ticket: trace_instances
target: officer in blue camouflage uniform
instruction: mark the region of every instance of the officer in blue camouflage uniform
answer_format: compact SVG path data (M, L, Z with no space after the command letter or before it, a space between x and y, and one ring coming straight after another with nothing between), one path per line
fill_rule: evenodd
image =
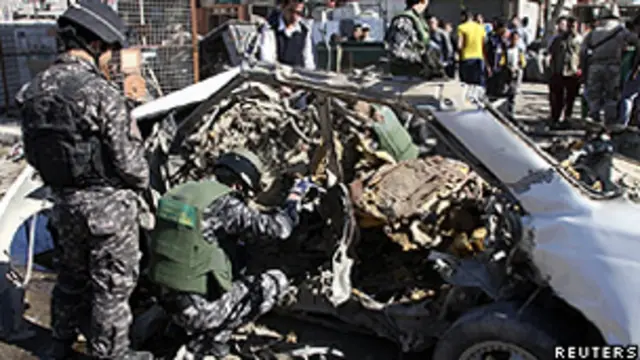
M229 341L234 330L271 310L288 291L288 279L282 271L274 269L255 275L244 274L247 257L240 256L244 250L239 244L254 241L284 241L289 237L298 221L297 209L301 198L312 184L305 180L298 181L289 195L282 210L272 213L262 213L249 207L246 201L259 190L262 164L255 154L242 149L223 154L214 165L214 179L182 184L169 191L160 199L157 214L157 224L151 235L151 262L149 274L151 279L164 288L163 306L172 316L173 321L188 332L190 341L182 348L183 356L213 356L220 359L229 353Z
M602 122L601 114L604 109L604 123L608 125L615 124L618 117L618 108L621 92L620 82L611 79L619 79L623 52L628 46L640 47L640 38L634 33L625 28L619 17L619 8L613 3L602 9L599 16L598 26L586 35L582 44L581 55L581 67L586 73L585 96L589 109L589 116L593 121ZM637 54L633 60L632 68L636 69L640 63L640 55Z
M419 77L428 80L444 76L444 68L440 58L440 53L431 42L429 27L424 17L428 4L428 0L406 0L406 11L393 18L390 25L385 38L390 64L390 72L395 76Z
M88 351L93 358L127 360L152 359L152 354L131 351L129 347L129 327L133 319L128 300L137 283L139 259L138 193L149 186L149 170L140 133L129 114L125 99L118 89L101 74L97 66L100 54L126 46L126 29L124 23L110 7L97 1L85 0L69 7L58 19L59 33L65 50L52 65L23 87L16 98L21 108L23 138L27 160L39 173L45 184L52 188L54 206L50 220L56 234L58 276L52 298L52 319L53 343L49 356L53 359L69 359L73 357L72 346L80 329L88 339Z

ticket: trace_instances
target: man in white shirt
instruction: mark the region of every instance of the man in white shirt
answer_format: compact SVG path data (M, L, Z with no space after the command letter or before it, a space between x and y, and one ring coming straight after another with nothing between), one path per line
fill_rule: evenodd
M273 13L268 19L268 23L263 29L261 40L259 56L260 60L273 63L277 62L288 65L298 67L303 67L307 69L314 70L316 67L314 56L311 27L304 23L302 20L304 12L304 0L282 0L280 10Z

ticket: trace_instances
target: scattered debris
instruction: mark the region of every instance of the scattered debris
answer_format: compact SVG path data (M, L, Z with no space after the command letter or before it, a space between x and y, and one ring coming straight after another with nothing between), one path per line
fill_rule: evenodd
M257 206L268 207L280 204L296 176L311 176L327 192L310 196L295 237L282 244L246 244L260 251L249 251L261 256L250 259L248 273L254 273L276 267L286 272L300 290L296 299L288 304L289 308L303 308L308 305L306 294L325 295L333 302L349 302L358 306L381 309L398 305L411 305L416 307L394 308L397 315L435 311L448 290L427 256L432 248L464 258L481 252L491 231L486 225L486 202L495 191L462 162L439 155L398 162L382 148L373 126L398 116L391 109L366 103L331 99L329 110L318 100L302 110L289 107L289 99L281 97L276 89L265 85L247 82L208 111L171 156L167 170L169 186L210 176L212 162L222 153L237 147L248 148L258 155L267 168L263 181L265 192L256 199ZM408 339L405 347L418 349L424 346L420 333L424 324L407 322L402 336ZM254 327L249 332L255 336L272 339L273 343L296 343L295 335L275 334ZM391 338L399 336L395 327L379 326L378 333ZM342 191L331 185L332 178L346 185ZM247 329L238 332L239 339L247 339ZM264 350L264 345L252 347L254 352ZM149 142L162 143L157 137Z

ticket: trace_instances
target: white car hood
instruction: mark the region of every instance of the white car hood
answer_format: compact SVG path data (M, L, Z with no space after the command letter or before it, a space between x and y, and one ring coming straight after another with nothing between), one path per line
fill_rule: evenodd
M516 131L507 127L486 111L479 110L463 113L438 113L437 119L450 131L495 175L504 182L531 216L531 227L534 233L535 243L533 258L536 265L558 295L581 312L600 329L608 344L626 344L640 343L640 323L637 318L640 311L640 255L640 227L636 226L640 219L640 207L624 199L596 200L591 198L561 175L547 159L536 148L519 137Z

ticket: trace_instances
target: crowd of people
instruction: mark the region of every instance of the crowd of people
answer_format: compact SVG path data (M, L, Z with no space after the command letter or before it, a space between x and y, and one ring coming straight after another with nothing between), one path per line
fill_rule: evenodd
M485 87L489 95L495 97L504 97L508 100L509 108L508 114L512 116L515 103L515 96L521 83L526 65L526 50L533 40L533 36L528 26L528 18L519 19L516 15L508 22L498 19L486 23L481 13L473 14L469 11L462 11L459 23L455 29L453 23L443 21L427 11L428 0L408 0L406 11L393 19L386 38L392 60L392 71L395 75L420 76L429 79L445 76L451 78L458 77L462 82ZM427 30L423 36L419 30L423 25ZM420 19L424 19L424 25L419 24Z
M536 37L529 26L529 19L515 16L508 21L497 19L486 23L482 15L463 10L457 30L453 30L453 25L438 20L436 16L427 12L428 0L406 0L407 10L393 19L386 39L392 61L391 71L396 75L419 76L428 79L443 77L458 78L465 83L484 87L489 98L507 98L506 115L513 119L516 95L519 91L527 64L527 51ZM616 5L602 8L597 19L587 26L585 33L581 33L577 19L570 17L561 17L557 20L555 33L541 45L546 48L546 73L549 86L550 128L566 128L572 118L574 105L583 85L583 117L610 125L629 125L635 116L634 112L640 81L636 76L640 57L637 51L639 43L640 17L626 23L621 21ZM426 28L429 32L421 33L420 28Z

